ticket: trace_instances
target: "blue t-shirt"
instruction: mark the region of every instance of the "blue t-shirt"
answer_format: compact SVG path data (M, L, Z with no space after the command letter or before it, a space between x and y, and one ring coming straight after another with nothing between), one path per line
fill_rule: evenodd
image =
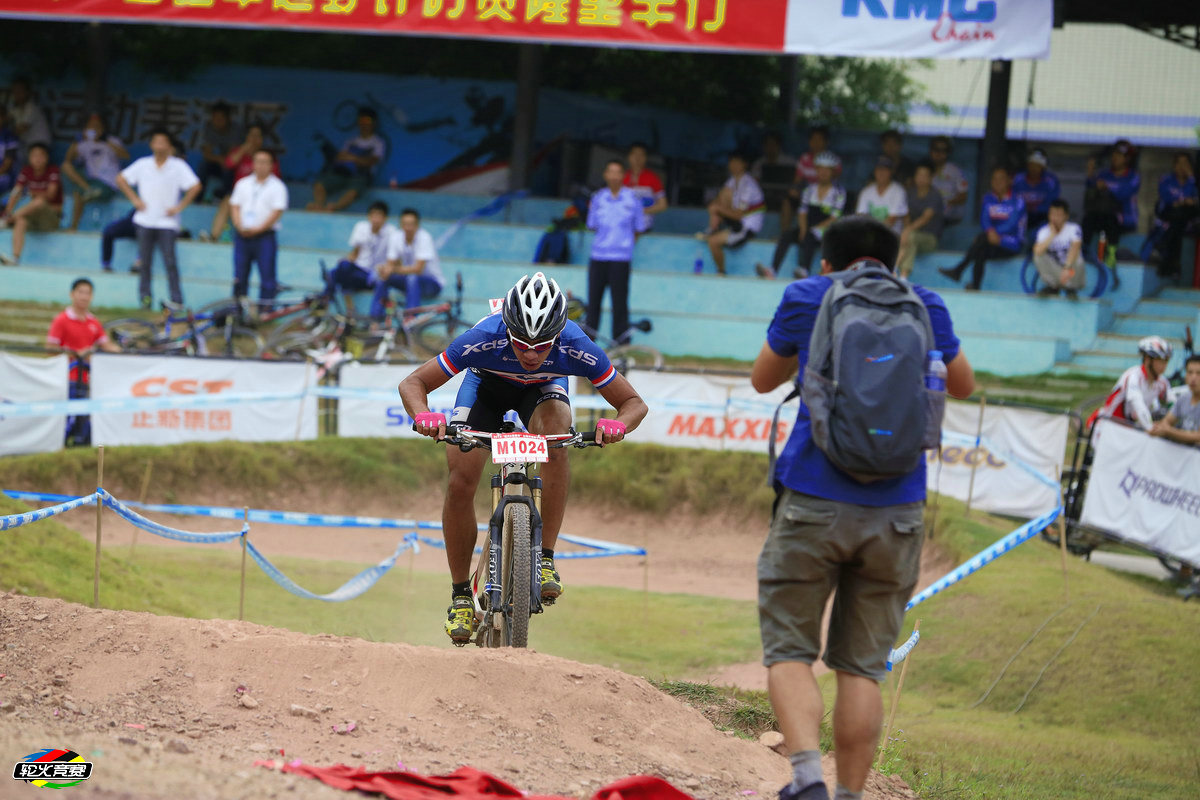
M1197 185L1194 177L1189 176L1185 182L1180 182L1174 173L1169 173L1160 180L1158 191L1158 202L1157 213L1161 214L1178 202L1189 198L1193 199L1198 198Z
M1051 171L1043 170L1041 180L1036 184L1030 183L1027 173L1021 172L1014 178L1012 188L1013 194L1020 196L1024 202L1028 213L1044 215L1048 214L1050 203L1060 197L1060 181Z
M1127 228L1136 226L1138 221L1137 196L1140 189L1140 174L1134 170L1127 170L1122 174L1118 176L1110 168L1105 168L1097 173L1094 179L1088 181L1088 185L1092 185L1097 181L1103 181L1118 203L1119 207L1118 221L1121 226Z
M809 414L805 405L801 402L795 425L777 461L774 480L795 491L839 502L876 507L922 502L926 495L926 471L924 459L916 470L906 476L865 484L859 482L833 465L812 439ZM831 278L816 276L790 283L767 331L767 342L772 351L783 357L797 356L801 377L807 361L810 338L823 297L832 284ZM960 348L947 308L939 295L923 287L914 285L914 289L928 310L937 348L942 351L944 362L948 363L956 357Z
M601 261L631 261L636 241L636 235L647 230L647 218L644 212L645 207L636 193L630 187L621 187L615 197L606 186L592 195L589 205L587 227L595 232L591 248L591 259Z
M573 322L568 320L555 349L535 373L528 372L522 367L509 342L506 326L499 311L485 318L472 328L458 336L436 360L448 377L453 377L465 368L490 374L517 385L536 385L573 375L587 378L598 389L615 379L616 372L607 355Z
M1001 236L1000 246L1011 251L1019 251L1023 245L1026 223L1026 207L1021 197L1013 191L1004 199L989 191L983 198L980 219L981 226L984 230L993 229Z

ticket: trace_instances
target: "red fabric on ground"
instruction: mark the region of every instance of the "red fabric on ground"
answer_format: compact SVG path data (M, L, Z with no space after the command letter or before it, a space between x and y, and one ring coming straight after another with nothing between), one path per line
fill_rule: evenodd
M325 767L306 764L286 763L280 767L281 771L317 779L335 788L379 794L391 800L445 800L450 797L460 800L493 800L497 798L523 798L527 800L570 800L560 797L525 795L516 788L494 776L464 765L448 776L427 777L408 771L370 771L341 764ZM609 785L597 791L591 800L694 800L661 779L647 776L634 776ZM274 761L258 761L256 765L277 768Z

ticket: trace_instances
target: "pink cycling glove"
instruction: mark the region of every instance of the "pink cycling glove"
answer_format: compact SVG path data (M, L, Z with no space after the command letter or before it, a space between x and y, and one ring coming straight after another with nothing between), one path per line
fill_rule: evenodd
M603 434L605 438L619 434L623 436L626 432L626 425L618 420L602 418L596 422L596 431Z
M427 411L418 413L415 418L415 422L417 425L435 429L446 424L446 418L444 413Z

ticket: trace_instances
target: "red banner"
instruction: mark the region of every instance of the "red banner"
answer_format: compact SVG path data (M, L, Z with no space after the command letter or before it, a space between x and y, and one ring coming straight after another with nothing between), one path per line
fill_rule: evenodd
M60 19L107 20L140 23L311 29L382 34L407 34L604 45L627 45L663 48L781 52L786 26L788 0L52 0L4 0L0 15Z

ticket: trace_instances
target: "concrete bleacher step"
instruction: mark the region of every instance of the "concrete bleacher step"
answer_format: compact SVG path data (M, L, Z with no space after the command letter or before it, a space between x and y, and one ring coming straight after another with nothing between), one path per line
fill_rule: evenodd
M1133 314L1117 314L1111 332L1133 337L1139 337L1153 335L1158 335L1170 338L1182 338L1184 327L1189 324L1194 324L1194 319L1168 318L1135 313Z
M1139 316L1146 316L1167 319L1176 319L1194 321L1200 311L1200 306L1187 302L1164 299L1160 297L1142 299L1134 309L1134 313Z
M1180 287L1164 287L1159 293L1155 299L1165 301L1191 304L1194 309L1200 310L1200 289Z

